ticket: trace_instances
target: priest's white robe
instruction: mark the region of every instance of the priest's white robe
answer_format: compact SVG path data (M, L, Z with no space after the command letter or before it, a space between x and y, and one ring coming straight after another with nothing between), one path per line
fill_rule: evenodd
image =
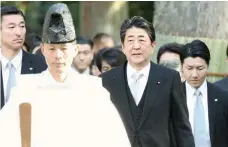
M19 105L25 102L31 104L32 123L31 124L31 147L131 147L124 127L120 117L116 109L110 100L109 94L102 86L100 78L86 75L78 75L73 72L69 72L68 76L62 84L56 82L47 70L40 74L29 75L21 76L21 78L18 82L18 86L12 90L11 96L9 101L0 112L0 147L21 147L20 121L19 109Z

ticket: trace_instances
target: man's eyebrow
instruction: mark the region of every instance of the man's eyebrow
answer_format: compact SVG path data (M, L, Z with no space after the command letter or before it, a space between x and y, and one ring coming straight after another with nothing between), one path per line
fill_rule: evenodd
M131 35L129 36L127 37L130 38L134 37L135 36Z
M146 37L144 35L140 35L137 37L141 38Z
M13 25L17 24L12 22L7 25ZM18 24L25 24L25 21L22 21Z

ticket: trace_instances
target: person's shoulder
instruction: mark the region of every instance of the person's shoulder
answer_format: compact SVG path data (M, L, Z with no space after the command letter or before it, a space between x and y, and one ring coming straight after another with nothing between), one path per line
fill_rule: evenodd
M109 98L109 93L107 91L102 85L102 79L99 77L94 76L90 75L78 75L77 74L75 82L76 81L80 85L80 89L83 91L88 91L88 95L90 92L90 94L99 95L107 97L108 96Z
M43 56L39 55L32 54L28 52L23 51L25 52L22 53L26 55L24 56L31 59L31 60L38 61L45 60L45 58Z
M124 65L123 65L113 68L112 69L101 74L100 77L104 78L114 76L112 75L117 75L119 73L124 70Z
M224 78L220 80L215 82L214 84L218 86L224 86L224 84L228 84L228 77Z
M208 86L208 91L212 92L212 90L215 94L216 92L216 95L225 99L226 99L227 103L228 101L228 91L225 90L209 82L207 82Z
M46 61L44 57L40 55L36 55L23 51L23 58L22 60L27 62L31 62L33 67L35 68L35 73L39 73L47 69L47 65Z

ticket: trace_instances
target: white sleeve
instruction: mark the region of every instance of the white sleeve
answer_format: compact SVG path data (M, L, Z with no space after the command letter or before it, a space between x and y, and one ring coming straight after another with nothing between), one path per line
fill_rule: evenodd
M20 140L19 114L19 102L21 97L20 96L20 90L16 88L13 88L11 92L11 95L9 100L0 112L0 146L7 147L21 147L20 142L21 138Z
M105 119L102 127L107 134L105 139L104 140L105 146L114 147L129 147L131 146L124 125L118 112L114 105L111 101L109 92L104 88L102 88L103 94L102 96L103 98L103 112Z

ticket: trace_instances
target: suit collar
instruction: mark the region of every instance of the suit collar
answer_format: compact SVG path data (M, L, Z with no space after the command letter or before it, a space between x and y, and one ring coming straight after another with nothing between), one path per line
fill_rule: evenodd
M1 61L0 63L0 67L1 73L0 71L1 77L1 94L0 107L0 111L1 109L4 105L4 94L3 83L2 70Z
M126 73L128 81L136 72L140 72L138 73L143 74L147 79L149 76L149 74L151 65L150 64L152 63L147 64L144 68L139 71L135 69L128 63L127 62L126 69Z
M185 82L186 89L188 89L186 92L187 99L189 96L189 98L194 96L195 92L197 91L195 90L199 90L202 94L203 98L207 98L208 96L208 92L207 83L206 79L205 79L201 86L197 89L191 86L192 85L188 84L188 82Z
M160 87L165 83L166 79L163 79L165 78L161 76L162 74L159 69L159 65L154 64L156 63L151 62L150 66L150 70L148 79L147 86L148 89L145 95L145 102L143 110L140 121L139 128L144 124L147 119L148 116L151 111L152 108L153 110L153 105L155 105L156 104L157 96L158 98L157 94L163 91L160 91Z
M216 97L216 93L217 93L214 88L212 84L208 82L208 106L209 124L210 132L211 144L213 144L214 140L214 136L213 136L214 134L216 114L217 106L217 100L219 103L219 97Z
M20 49L16 56L11 60L11 62L16 70L19 70L22 62L22 56L23 52L22 49ZM0 56L2 63L3 70L5 68L6 68L9 61L4 55L2 55L1 51L0 54L1 58Z
M118 91L116 97L115 102L116 100L119 105L119 107L123 113L122 112L123 117L127 119L127 122L129 125L133 130L135 129L133 119L131 114L130 107L128 107L129 102L128 102L127 85L127 78L126 71L127 61L126 63L115 69L112 70L117 71L113 74L112 79L114 83L112 85L115 87L112 89L116 89Z

